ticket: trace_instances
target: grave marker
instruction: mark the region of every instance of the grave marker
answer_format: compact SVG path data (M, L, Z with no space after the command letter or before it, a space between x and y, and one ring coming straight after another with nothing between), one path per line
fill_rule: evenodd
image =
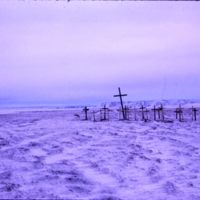
M89 110L86 105L83 110L85 114L85 120L88 120L88 112Z
M109 110L110 112L109 108L105 107L107 106L105 104L104 107L100 109L101 121L104 121L109 120Z
M122 97L127 96L127 94L122 94L121 91L120 87L118 88L119 94L118 95L114 95L114 97L119 97L120 99L121 107L123 118L123 120L126 120L126 116L124 108L123 101Z
M178 109L177 107L175 112L176 114L176 119L179 119L180 122L184 121L183 120L183 111L181 107L181 105L179 105Z
M192 121L196 121L197 119L197 112L198 110L194 107L192 107Z

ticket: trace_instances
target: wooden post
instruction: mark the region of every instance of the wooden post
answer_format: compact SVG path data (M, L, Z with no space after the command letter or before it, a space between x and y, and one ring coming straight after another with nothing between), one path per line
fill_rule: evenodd
M179 120L180 122L183 121L183 111L181 107L181 105L179 105Z
M119 120L121 120L121 111L122 113L121 109L117 109L117 110L119 113Z
M178 109L177 107L175 111L176 115L176 119L178 119Z
M137 111L135 107L134 108L134 120L137 121L137 116L136 111Z
M158 115L158 116L159 121L161 117L160 112L160 108L157 109Z
M95 111L93 111L93 121L96 122Z
M160 119L163 121L164 121L164 111L162 103L161 106L158 108L159 118Z
M122 94L121 91L120 87L118 88L119 94L118 95L114 95L114 97L120 97L121 109L122 109L123 119L124 121L126 119L124 107L122 98L123 96L127 96L127 94Z
M142 121L145 121L144 111L145 107L142 105L140 108L142 112Z
M129 109L126 105L124 109L125 111L125 119L128 120L129 120Z
M86 107L85 106L83 110L85 113L85 120L88 120L88 112L90 110Z
M162 121L166 120L165 119L164 112L164 108L162 104L161 105L161 109Z
M148 121L148 116L149 110L146 108L144 112L145 112L146 115L145 116L144 120L145 122Z
M154 113L154 119L156 122L156 112L157 110L155 104L153 109L152 109Z

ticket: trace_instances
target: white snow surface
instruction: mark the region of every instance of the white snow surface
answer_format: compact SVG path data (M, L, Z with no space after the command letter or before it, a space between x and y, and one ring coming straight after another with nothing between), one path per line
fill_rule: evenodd
M79 199L112 200L200 200L200 121L193 122L191 121L182 122L174 121L174 123L131 121L122 121L114 120L102 122L83 121L74 117L75 110L51 110L49 111L31 111L2 114L0 116L0 199Z

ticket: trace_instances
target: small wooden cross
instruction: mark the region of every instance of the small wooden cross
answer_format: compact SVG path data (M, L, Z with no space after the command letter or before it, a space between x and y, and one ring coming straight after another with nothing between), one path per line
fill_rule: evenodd
M85 106L83 110L85 113L85 120L88 120L88 113L89 109Z
M176 114L176 119L179 119L180 123L183 119L183 112L181 106L180 104L178 108L177 107L175 112Z
M195 121L197 120L197 112L198 110L196 108L192 107L192 120Z
M126 120L126 117L123 103L122 97L127 96L127 94L122 94L121 91L120 87L118 88L119 94L118 95L114 95L114 97L119 97L120 99L121 107L123 116L123 120Z
M102 122L103 120L106 121L104 120L109 120L109 110L110 112L109 108L105 107L107 106L105 104L103 108L102 107L100 111L101 117ZM103 115L102 117L102 113L103 111Z

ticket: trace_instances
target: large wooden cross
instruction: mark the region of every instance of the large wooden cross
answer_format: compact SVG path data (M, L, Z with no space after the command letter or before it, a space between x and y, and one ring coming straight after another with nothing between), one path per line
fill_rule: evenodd
M114 97L119 97L120 99L121 107L124 121L125 119L126 121L126 114L124 108L122 97L127 96L127 94L122 94L121 91L120 87L118 88L119 94L118 95L114 95Z

